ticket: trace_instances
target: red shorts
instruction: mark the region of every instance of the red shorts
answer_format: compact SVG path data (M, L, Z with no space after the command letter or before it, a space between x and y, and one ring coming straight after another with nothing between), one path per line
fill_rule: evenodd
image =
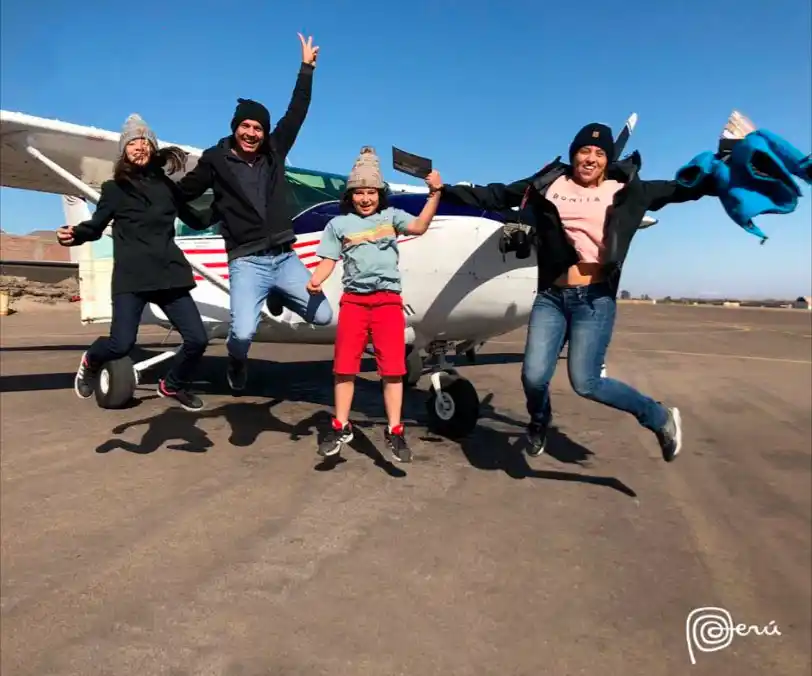
M369 294L344 293L339 304L340 309L338 319L334 358L334 375L356 375L360 368L360 361L370 337L374 348L379 375L383 377L401 377L406 373L405 362L405 319L401 294L388 291L380 291Z

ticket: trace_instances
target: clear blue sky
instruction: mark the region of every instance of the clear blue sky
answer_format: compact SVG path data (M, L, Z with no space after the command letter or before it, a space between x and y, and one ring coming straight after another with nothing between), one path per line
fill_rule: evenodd
M353 4L325 0L308 2L143 0L135 4L108 1L2 0L0 97L4 109L117 130L130 112L140 112L164 140L205 147L225 134L238 96L263 100L276 120L287 105L301 58L297 30L314 36L321 49L310 113L289 160L296 165L347 173L361 145L373 144L385 159L392 145L431 157L447 181L509 181L527 175L563 152L582 123L602 120L617 129L633 110L641 116L630 147L642 151L644 178L668 178L696 153L713 148L731 109L739 109L761 126L783 135L805 152L812 150L810 1L712 0L596 2L476 1ZM812 292L812 216L809 187L803 186L804 197L795 215L759 219L770 240L764 245L732 223L715 200L669 207L658 213L661 223L636 237L624 273L623 285L634 293L791 296ZM57 227L63 219L59 198L2 189L0 225L12 233ZM392 181L410 180L390 169L386 173Z

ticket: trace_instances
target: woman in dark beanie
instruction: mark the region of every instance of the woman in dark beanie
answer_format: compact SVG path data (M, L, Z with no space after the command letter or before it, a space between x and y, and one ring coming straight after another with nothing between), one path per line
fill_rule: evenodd
M115 166L113 178L102 185L100 198L93 216L89 220L74 226L63 226L57 230L58 242L64 246L75 246L99 239L108 225L113 221L114 266L112 276L112 319L109 337L97 339L82 357L75 380L75 392L81 398L89 398L94 392L98 374L104 364L128 355L134 347L143 310L149 302L159 306L181 335L183 343L167 376L159 381L157 389L160 396L176 400L183 408L194 411L203 408L202 400L187 390L187 385L207 346L208 338L199 313L190 293L195 284L191 267L174 240L175 221L178 216L194 230L208 227L182 201L173 181L167 176L184 168L187 154L175 146L159 150L156 135L138 115L131 115L125 122L119 142L119 158Z
M552 413L549 388L564 341L569 340L568 369L572 387L578 395L634 415L640 424L656 434L664 460L671 462L680 451L682 440L681 420L678 408L668 408L620 381L601 377L601 369L613 333L620 276L630 243L647 211L716 194L710 181L689 189L673 181L639 179L641 159L637 152L620 161L614 161L614 142L611 128L594 122L580 129L570 145L568 165L559 157L536 174L508 185L496 183L485 186L443 186L442 199L500 212L515 207L529 208L533 222L533 242L537 252L538 289L530 319L521 377L530 417L528 428L529 456L543 454Z

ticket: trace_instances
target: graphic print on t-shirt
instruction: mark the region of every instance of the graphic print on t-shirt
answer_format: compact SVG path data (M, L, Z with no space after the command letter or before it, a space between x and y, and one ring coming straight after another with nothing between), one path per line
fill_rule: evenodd
M588 188L579 185L564 175L551 184L546 194L546 198L555 205L561 218L565 232L583 262L595 263L600 261L603 248L603 240L607 209L612 205L615 194L623 187L622 183L612 180L604 180L598 187Z

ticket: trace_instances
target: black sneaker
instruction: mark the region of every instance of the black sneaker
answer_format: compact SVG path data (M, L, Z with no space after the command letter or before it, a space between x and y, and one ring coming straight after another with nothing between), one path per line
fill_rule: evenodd
M284 306L282 300L280 296L274 293L272 293L267 297L266 302L266 306L272 316L280 316L284 310Z
M172 390L166 384L164 379L160 379L158 383L157 390L160 397L173 399L179 403L181 407L188 411L196 411L201 410L204 406L203 401L198 397L192 393L183 389Z
M411 463L412 455L404 436L405 432L403 423L391 428L387 427L385 430L385 439L388 447L393 456L397 461L405 463Z
M543 454L545 451L547 436L547 428L532 422L528 427L526 434L526 441L527 445L526 450L527 455L531 457L537 457Z
M663 459L667 462L672 462L681 450L682 440L682 432L680 411L676 408L670 408L668 411L668 419L663 429L657 432L656 435L661 448Z
M246 361L241 361L234 357L228 356L227 378L230 388L235 391L241 391L245 389L247 381L247 365Z
M343 445L353 440L353 432L351 423L341 424L337 419L333 418L330 428L320 442L317 451L320 456L327 457L333 456L339 453Z
M86 351L82 356L80 362L75 378L74 386L75 392L79 398L85 399L89 398L93 395L98 374L96 370L92 369L87 359Z

